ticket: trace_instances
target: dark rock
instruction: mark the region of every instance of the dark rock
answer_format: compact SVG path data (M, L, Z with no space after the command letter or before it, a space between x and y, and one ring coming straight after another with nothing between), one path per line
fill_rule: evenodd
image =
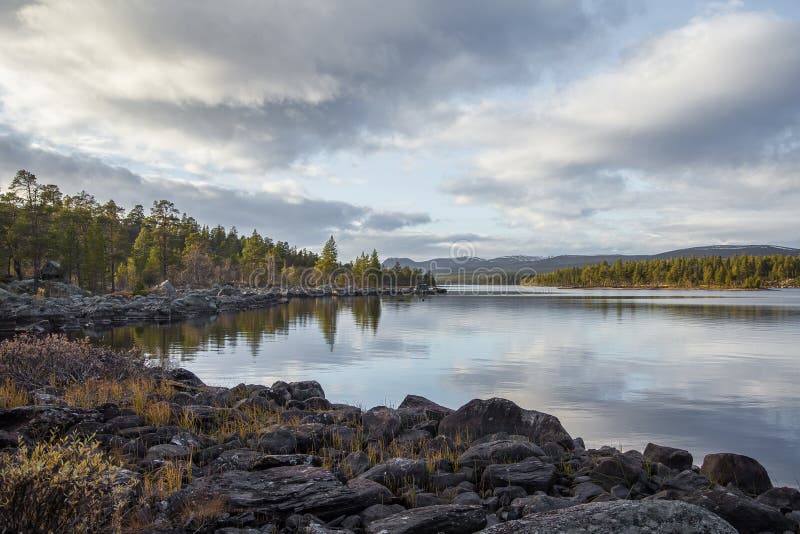
M791 511L800 510L800 490L788 487L777 487L768 490L757 497L757 501L761 503L772 507L778 509L784 513L787 513Z
M504 486L502 487L498 487L494 489L493 494L495 496L499 499L499 506L507 506L513 502L514 500L527 497L526 489L519 486Z
M290 466L257 471L229 471L196 479L181 492L184 499L192 499L201 494L219 495L223 498L226 508L231 512L254 511L260 514L286 517L291 514L312 514L324 520L357 513L370 505L391 500L391 494L385 488L368 480L351 481L345 486L331 472L321 468L308 466Z
M535 443L540 444L550 441L561 443L572 448L572 440L557 418L551 415L531 410L524 410L509 400L498 398L493 398L486 400L474 399L443 419L439 424L439 433L452 437L459 434L478 437L497 432L506 432L523 435Z
M473 492L463 492L455 496L452 500L452 504L471 505L482 505L482 499L477 493Z
M367 526L366 533L373 534L460 534L475 532L483 528L486 524L485 512L481 506L449 505L438 505L407 510L373 522Z
M766 532L777 532L792 531L795 527L794 523L777 510L761 503L737 491L719 487L694 494L681 500L703 507L724 519L736 528L740 534L756 534Z
M583 503L590 502L595 498L605 493L605 490L600 486L592 482L583 482L576 485L573 489L573 499L578 503Z
M298 448L297 440L293 431L286 427L279 426L273 428L262 434L258 438L258 450L272 454L286 454L295 452Z
M535 491L548 491L553 485L557 477L555 466L544 462L536 457L529 457L519 463L490 465L485 469L481 480L484 486L494 488L502 486L514 485L522 487L531 493Z
M151 465L157 465L162 462L178 459L188 459L191 453L191 449L183 446L170 443L166 444L154 445L148 449L145 458L145 463Z
M662 488L674 490L685 493L692 493L696 491L708 489L714 484L703 475L690 470L686 470L674 476L666 478L662 484Z
M688 451L680 449L657 445L652 443L648 443L644 451L643 457L645 462L649 464L660 463L672 469L680 471L691 469L693 461L693 457Z
M327 410L331 409L331 405L330 401L322 397L312 397L303 401L303 408L307 410Z
M361 512L360 515L363 525L366 526L375 521L390 516L394 514L403 512L405 509L402 505L396 504L391 505L379 504L374 504Z
M391 442L399 433L401 426L401 421L399 416L395 410L384 406L378 406L370 409L362 415L362 423L367 433L367 440L381 440L387 443Z
M428 473L426 464L424 460L414 460L403 458L394 458L386 462L375 466L355 478L370 480L391 488L396 488L406 484L411 484L422 485L427 481Z
M752 494L760 494L773 487L765 468L756 460L747 456L730 453L718 453L705 456L701 470L708 479L716 483L724 486L731 483L740 489Z
M341 463L342 470L347 478L353 478L369 470L370 464L367 454L362 451L359 451L348 454Z
M630 451L623 454L616 453L612 456L599 458L595 466L590 475L594 481L608 490L617 485L622 484L629 488L638 481L646 479L646 475L643 470L643 464L641 456L638 452Z
M465 451L459 458L459 464L471 467L480 474L486 466L493 464L518 462L532 456L542 457L546 455L542 449L530 442L526 441L496 440L482 443L474 445Z
M417 490L409 491L402 495L404 501L409 508L417 508L447 504L446 500L438 496L428 492L421 492Z
M520 508L522 517L532 514L546 512L576 506L578 503L571 499L546 495L535 495L529 497L521 498L511 501L510 508Z
M671 534L736 534L736 530L722 519L702 508L677 501L613 501L599 503L595 502L553 511L531 515L523 519L498 524L485 530L484 534L540 534L554 532L577 534L583 533L602 534L632 533Z
M433 419L440 420L455 411L451 409L440 405L424 397L415 395L407 395L401 403L398 408L403 409L424 409L429 419Z
M325 399L325 395L321 385L316 381L301 381L299 382L292 382L288 384L288 389L292 400L305 401L314 397Z
M442 472L435 472L428 475L428 482L430 487L438 491L442 491L447 488L454 487L461 483L466 481L467 479L466 475L462 473Z
M219 472L229 470L251 471L269 469L277 467L305 465L310 466L322 466L322 460L316 456L299 454L273 455L242 448L225 450L212 462L211 467L212 472Z

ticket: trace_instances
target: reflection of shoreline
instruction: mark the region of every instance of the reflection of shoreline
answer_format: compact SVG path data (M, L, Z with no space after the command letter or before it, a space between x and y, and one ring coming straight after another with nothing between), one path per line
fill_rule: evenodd
M252 350L254 355L258 353L262 342L267 338L288 335L293 326L305 324L310 319L316 320L327 345L333 350L340 313L350 311L355 325L364 330L377 332L381 313L381 297L355 297L351 298L321 297L312 299L292 299L284 305L255 310L236 312L224 312L216 315L173 323L132 325L120 326L102 330L85 330L80 333L95 338L99 343L122 349L134 346L158 359L164 360L179 349L182 359L191 359L193 355L209 346L223 346L245 341Z

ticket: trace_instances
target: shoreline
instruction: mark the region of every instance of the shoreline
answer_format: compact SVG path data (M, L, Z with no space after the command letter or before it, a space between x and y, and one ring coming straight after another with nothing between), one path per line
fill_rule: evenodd
M80 381L27 389L28 401L0 412L0 446L12 453L20 443L44 443L49 435L88 436L122 461L128 483L141 484L176 470L183 474L166 489L133 504L152 532L214 532L221 528L289 532L349 533L476 532L498 533L550 531L556 518L575 529L601 526L611 532L665 516L680 532L701 523L707 532L796 531L800 528L800 491L794 488L773 488L766 470L754 459L733 453L708 454L698 465L688 451L651 443L642 451L624 451L608 446L588 449L580 437L573 438L554 415L525 409L506 399L475 399L454 410L417 395L407 395L397 408L378 406L369 408L329 402L317 381L240 384L231 388L208 386L187 369L161 369L128 362L127 379L119 375L125 352L104 363L116 378L82 376ZM48 346L68 361L79 343L28 337L26 341L5 341L0 356L11 347ZM186 511L213 502L212 513L200 522ZM102 359L110 352L95 347L85 358ZM146 402L135 400L144 387Z
M165 324L193 318L213 316L220 313L264 309L287 303L292 299L323 298L352 298L362 296L409 296L417 294L430 295L447 290L405 288L344 290L333 288L316 289L246 288L227 286L198 289L177 290L170 285L158 287L147 295L128 296L119 294L91 295L77 287L66 284L53 284L62 296L43 297L9 291L0 287L0 336L23 332L41 334L55 332L75 332L84 328L150 324Z

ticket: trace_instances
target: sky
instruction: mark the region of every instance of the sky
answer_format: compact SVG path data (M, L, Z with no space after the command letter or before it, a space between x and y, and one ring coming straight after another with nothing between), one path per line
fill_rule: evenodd
M722 244L800 244L800 1L599 0L482 1L472 0L228 1L0 0L0 190L5 190L18 169L26 169L70 195L86 190L102 202L112 198L127 208L165 198L206 225L223 224L317 250L332 233L344 260L376 247L381 255L424 259L465 253L482 257L592 253L651 253L692 246Z

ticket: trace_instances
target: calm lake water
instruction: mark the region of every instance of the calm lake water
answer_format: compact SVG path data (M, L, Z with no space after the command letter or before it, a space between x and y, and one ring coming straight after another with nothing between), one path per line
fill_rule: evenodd
M588 446L610 445L641 450L650 441L691 450L698 465L708 452L739 452L759 459L767 468L775 483L797 486L800 479L800 290L745 292L565 290L534 288L507 288L499 295L473 289L425 298L357 298L297 300L275 308L165 326L124 327L98 334L106 343L120 347L139 346L153 356L190 369L209 384L230 386L241 382L271 384L277 380L318 379L330 400L363 405L399 404L407 393L420 394L454 409L472 398L506 397L525 407L555 414L573 436L583 436Z

